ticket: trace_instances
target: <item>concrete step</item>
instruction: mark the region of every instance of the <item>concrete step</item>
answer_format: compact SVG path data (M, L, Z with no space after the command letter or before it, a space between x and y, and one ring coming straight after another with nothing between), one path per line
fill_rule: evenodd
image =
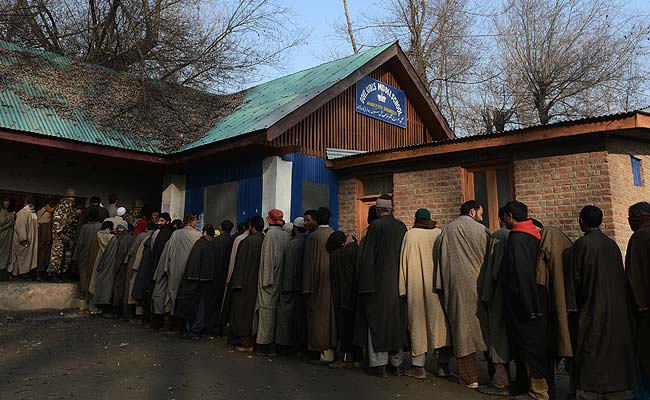
M35 282L0 282L0 310L5 311L19 311L52 310L81 309L85 308L85 302L81 297L78 283L57 283Z

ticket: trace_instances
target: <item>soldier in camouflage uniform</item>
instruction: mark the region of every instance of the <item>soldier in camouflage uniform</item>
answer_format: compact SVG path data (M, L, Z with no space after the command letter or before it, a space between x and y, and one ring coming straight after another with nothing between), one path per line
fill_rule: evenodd
M63 199L58 203L53 212L52 223L52 238L51 257L48 269L48 273L53 280L60 280L62 273L67 272L70 265L76 227L78 217L75 208L75 198L76 194L73 189L68 189Z
M127 213L123 218L129 224L131 228L135 228L138 224L141 217L142 219L142 215L143 201L137 200L134 205Z

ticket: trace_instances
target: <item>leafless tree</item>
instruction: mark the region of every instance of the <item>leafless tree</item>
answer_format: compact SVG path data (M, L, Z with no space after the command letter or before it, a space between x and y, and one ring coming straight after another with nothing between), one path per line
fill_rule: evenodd
M649 32L648 25L641 21L621 15L622 5L612 0L510 0L501 16L494 19L499 36L498 44L505 68L505 74L517 103L516 110L518 122L522 125L547 124L555 118L585 116L609 112L630 106L634 88L642 84L642 74L638 65L642 55L642 45Z
M386 12L361 15L358 23L353 32L356 38L362 37L364 42L377 44L398 39L416 70L452 127L458 125L459 112L464 106L464 86L478 78L473 74L479 58L478 44L470 32L473 20L467 0L385 0L379 5ZM341 24L337 27L341 38L346 27Z
M502 132L506 130L506 127L513 124L514 120L516 105L509 84L503 77L503 67L493 62L481 69L483 75L491 78L481 82L475 87L473 91L467 94L467 106L463 113L463 117L459 124L458 134L486 134Z
M357 46L354 33L350 15L347 3L347 0L343 0L344 13L345 15L348 35L353 50L355 54L359 52L358 46Z
M282 58L287 50L304 42L306 35L291 18L291 11L275 0L107 0L0 0L0 38L8 41L48 50L82 61L101 65L118 70L141 73L143 77L171 81L201 88L208 86L219 91L250 82L257 69L263 66L282 67Z

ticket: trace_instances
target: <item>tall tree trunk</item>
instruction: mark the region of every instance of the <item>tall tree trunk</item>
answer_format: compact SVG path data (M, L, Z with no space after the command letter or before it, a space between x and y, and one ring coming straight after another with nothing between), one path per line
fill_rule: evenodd
M350 16L347 4L347 0L343 0L344 11L346 19L347 25L347 29L350 40L353 50L355 54L359 52L354 35Z

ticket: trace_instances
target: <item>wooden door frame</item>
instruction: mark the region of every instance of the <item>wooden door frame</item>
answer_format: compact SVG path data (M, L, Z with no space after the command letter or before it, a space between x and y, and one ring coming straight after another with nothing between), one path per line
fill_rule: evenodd
M363 186L363 181L369 179L375 178L390 177L391 179L391 183L394 184L394 174L374 174L361 177L355 179L355 185L356 197L355 201L356 205L355 209L356 211L356 223L357 233L360 239L367 227L367 217L368 217L366 205L369 207L372 206L381 195L386 194L393 196L393 191L386 193L373 194L369 195L364 195Z
M498 197L498 186L497 182L496 171L500 169L507 169L509 174L510 185L514 200L515 196L514 179L514 164L512 159L500 159L498 160L487 161L469 164L462 166L462 171L461 175L462 183L462 196L463 202L471 200L475 198L474 187L474 173L479 172L485 172L486 176L486 186L488 202L484 207L488 208L489 214L489 219L488 223L491 230L495 230L499 228L498 217L499 202Z

